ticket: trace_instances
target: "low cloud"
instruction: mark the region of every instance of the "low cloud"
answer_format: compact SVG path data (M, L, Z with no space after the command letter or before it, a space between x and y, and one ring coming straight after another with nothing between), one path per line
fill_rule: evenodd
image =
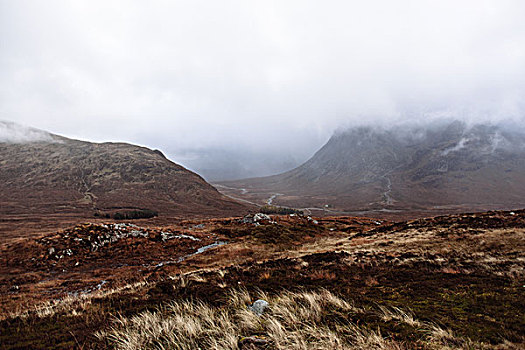
M127 141L161 149L174 158L189 152L240 149L250 154L266 153L276 157L303 159L314 153L338 127L368 124L383 125L447 118L458 119L471 123L508 120L525 125L525 20L525 2L519 0L411 1L270 1L257 2L235 1L146 2L140 1L0 1L0 76L0 117L72 137L96 141Z
M5 143L20 143L43 142L57 142L51 134L44 131L21 125L11 122L4 121L0 121L0 142Z

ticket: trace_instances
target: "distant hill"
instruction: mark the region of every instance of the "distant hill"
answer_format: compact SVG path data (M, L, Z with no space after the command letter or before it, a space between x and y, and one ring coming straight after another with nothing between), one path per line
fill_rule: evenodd
M93 143L69 139L34 129L7 122L0 122L0 217L16 217L21 220L28 216L35 217L42 216L43 221L47 215L65 214L72 216L93 217L94 212L110 213L121 210L146 209L158 212L160 217L173 216L218 216L239 215L247 210L247 206L237 202L221 194L198 175L169 160L159 151L124 143Z
M375 127L360 127L338 132L310 159L302 165L288 172L273 176L220 183L225 188L230 188L230 193L257 201L273 196L273 204L286 205L296 207L321 207L332 211L405 210L467 209L525 207L525 135L521 129L511 126L481 124L471 125L455 121L423 126L400 126L388 128ZM242 193L232 190L243 188Z

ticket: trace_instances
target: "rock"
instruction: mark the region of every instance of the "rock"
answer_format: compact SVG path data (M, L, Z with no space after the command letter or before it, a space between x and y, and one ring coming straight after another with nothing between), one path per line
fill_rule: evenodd
M240 221L243 223L252 224L254 223L253 216L254 215L247 215Z
M309 216L307 216L307 220L312 223L316 225L318 224L318 221Z
M161 232L160 235L162 241L165 241L170 240L174 238L174 234L170 232Z
M259 338L255 336L250 336L252 337L244 337L239 340L238 345L240 349L245 349L243 350L252 349L256 349L260 347L266 346L269 342L265 339Z
M53 255L55 252L55 251L54 247L50 247L48 251L49 255Z
M241 221L242 223L246 223L253 224L257 226L261 223L260 222L266 221L271 222L271 217L265 214L261 213L257 213L253 215L246 215Z
M171 232L161 232L161 237L162 241L165 241L177 238L178 239L189 239L193 241L200 241L201 239L190 235L180 234L178 234L178 235Z
M253 220L256 222L263 221L269 221L271 220L270 216L267 215L262 213L258 213L253 216Z
M259 316L263 316L262 315L267 307L269 307L269 303L267 301L260 299L256 301L252 304L252 305L248 307L249 309Z

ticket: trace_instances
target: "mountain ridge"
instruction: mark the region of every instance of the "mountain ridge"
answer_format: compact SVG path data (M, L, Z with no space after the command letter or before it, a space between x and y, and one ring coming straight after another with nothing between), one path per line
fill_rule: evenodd
M521 185L525 180L525 133L498 125L482 124L468 125L464 122L455 121L427 126L400 126L388 128L358 127L335 133L326 144L307 161L293 170L274 176L219 183L227 188L224 192L240 198L250 198L257 203L277 193L274 204L296 207L327 207L346 212L380 210L429 210L450 207L461 208L461 210L507 208L525 205L525 186ZM238 190L244 188L244 196Z

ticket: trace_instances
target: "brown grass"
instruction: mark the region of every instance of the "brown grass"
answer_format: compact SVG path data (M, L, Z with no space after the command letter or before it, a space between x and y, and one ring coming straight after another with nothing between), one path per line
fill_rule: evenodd
M122 317L115 320L112 328L106 331L99 332L95 335L109 346L123 350L146 349L178 349L182 350L199 349L239 349L240 340L246 337L257 337L265 340L267 349L404 349L405 345L383 336L380 332L352 322L352 317L366 314L369 310L359 308L327 291L294 293L284 292L279 295L271 297L262 293L257 297L270 301L270 309L260 318L246 307L254 300L245 290L232 291L228 301L221 307L214 307L202 302L180 301L172 302L153 312L149 311L128 318ZM454 336L451 332L432 324L416 320L412 314L397 308L382 307L376 309L375 313L386 322L393 320L418 330L421 334L421 349L484 349L485 345Z
M85 312L93 312L92 303L95 300L100 300L112 295L117 294L131 293L147 285L147 281L141 281L135 283L126 285L122 287L105 290L98 290L90 293L75 295L69 295L62 298L43 302L31 308L5 314L0 317L0 320L9 319L13 319L18 317L23 318L27 318L31 316L35 316L41 318L52 316L58 314L63 314L63 316L78 316Z

